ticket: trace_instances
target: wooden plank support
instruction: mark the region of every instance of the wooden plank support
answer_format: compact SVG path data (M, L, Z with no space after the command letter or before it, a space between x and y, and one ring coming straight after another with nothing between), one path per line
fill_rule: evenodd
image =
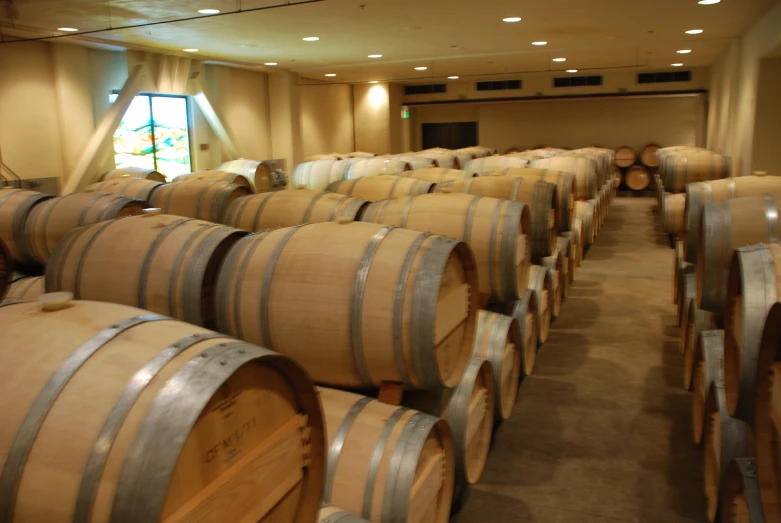
M403 397L403 388L401 383L395 382L383 381L380 386L378 394L378 400L384 403L396 406L401 404Z

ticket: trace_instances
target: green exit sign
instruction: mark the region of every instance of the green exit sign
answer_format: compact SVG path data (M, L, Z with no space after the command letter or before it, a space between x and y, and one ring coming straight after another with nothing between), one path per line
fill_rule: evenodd
M404 119L409 119L410 117L409 109L405 106L401 108L401 118Z

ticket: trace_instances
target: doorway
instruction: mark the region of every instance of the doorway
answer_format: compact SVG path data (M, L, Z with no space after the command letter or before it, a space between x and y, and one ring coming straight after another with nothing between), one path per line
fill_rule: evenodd
M422 124L422 149L427 149L439 147L449 149L457 149L474 146L478 145L478 127L477 122L455 122L451 123L426 123Z

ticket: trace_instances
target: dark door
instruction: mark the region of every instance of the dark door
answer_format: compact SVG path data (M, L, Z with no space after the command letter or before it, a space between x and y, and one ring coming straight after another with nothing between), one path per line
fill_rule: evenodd
M426 123L422 124L422 148L425 149L440 147L450 149L458 149L477 145L478 141L478 133L477 122L455 122L451 123Z

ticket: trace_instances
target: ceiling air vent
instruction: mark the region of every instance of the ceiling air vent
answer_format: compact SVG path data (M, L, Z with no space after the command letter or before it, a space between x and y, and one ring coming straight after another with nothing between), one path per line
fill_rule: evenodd
M638 84L658 83L679 82L687 82L691 81L692 71L669 71L671 72L649 73L638 73Z
M515 90L522 89L522 80L502 80L498 81L488 81L476 82L476 91Z
M603 76L599 75L593 76L577 76L555 77L554 80L554 88L570 87L599 86L603 85Z
M405 85L405 95L433 94L442 93L447 93L447 84L422 84L420 85Z

